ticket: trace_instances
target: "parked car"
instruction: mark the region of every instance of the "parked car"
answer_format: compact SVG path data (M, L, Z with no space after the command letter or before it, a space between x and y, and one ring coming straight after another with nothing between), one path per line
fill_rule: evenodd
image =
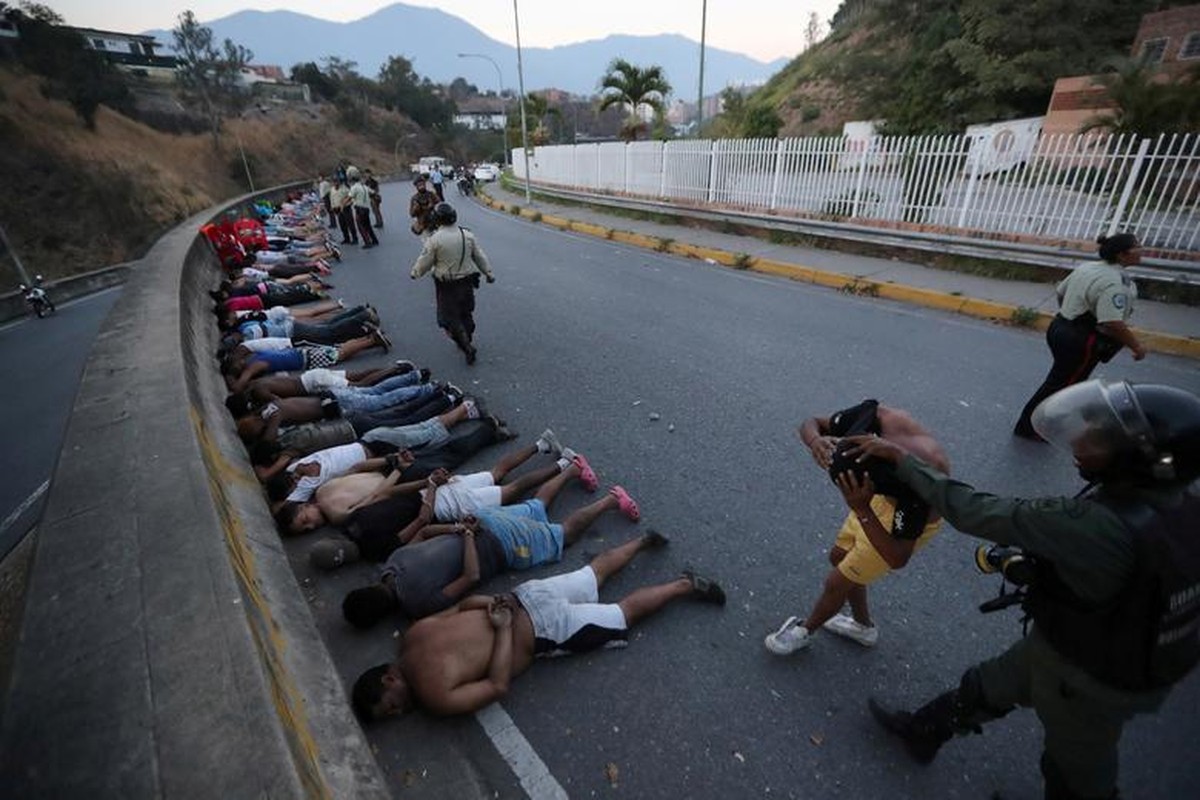
M453 167L444 157L436 156L427 156L419 159L417 163L410 165L410 171L414 174L430 174L435 170L440 172L447 177L453 174Z
M482 182L490 182L498 180L500 173L500 168L497 164L491 163L478 164L474 171L474 176L477 181Z

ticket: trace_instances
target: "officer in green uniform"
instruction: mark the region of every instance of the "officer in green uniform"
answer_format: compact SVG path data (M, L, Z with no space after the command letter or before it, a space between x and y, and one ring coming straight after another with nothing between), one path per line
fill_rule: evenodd
M1135 360L1142 360L1147 352L1127 324L1137 296L1137 286L1123 269L1141 262L1140 246L1134 234L1123 233L1098 239L1101 262L1088 262L1077 267L1056 288L1060 308L1045 334L1053 357L1052 366L1045 380L1026 404L1014 428L1014 435L1037 441L1041 439L1030 424L1033 411L1043 400L1061 389L1089 378L1097 363L1109 361L1123 346L1130 349Z
M1033 425L1047 441L1071 450L1082 477L1098 487L1074 498L1014 499L986 494L942 474L886 439L857 438L858 453L893 462L897 476L959 531L1023 549L1037 566L1024 606L1034 622L1030 634L999 656L967 669L959 685L914 712L892 711L872 698L871 711L885 728L902 738L912 757L927 764L953 735L980 731L981 723L1004 716L1016 706L1033 706L1046 730L1041 764L1047 800L1117 797L1118 743L1124 723L1135 714L1157 711L1169 689L1199 658L1200 534L1200 495L1191 483L1200 475L1200 400L1188 392L1164 386L1090 381L1067 388L1046 400L1034 413ZM1191 571L1173 585L1169 607L1185 612L1169 626L1154 627L1167 616L1145 587L1165 585L1158 575L1145 573L1155 561L1145 553L1154 533L1164 530L1191 551ZM1164 646L1181 648L1168 659L1176 666L1165 678L1158 667Z

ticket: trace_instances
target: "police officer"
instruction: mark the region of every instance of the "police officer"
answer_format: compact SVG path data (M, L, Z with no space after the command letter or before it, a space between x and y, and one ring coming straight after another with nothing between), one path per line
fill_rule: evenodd
M410 199L409 215L412 219L411 228L412 232L417 235L426 234L433 230L433 211L438 202L437 195L428 189L427 175L423 173L413 180L415 192Z
M858 452L893 462L898 476L959 531L1020 548L1035 562L1035 576L1024 602L1033 624L1029 634L1002 654L966 670L958 686L911 713L891 710L872 698L870 711L885 728L902 739L913 758L927 764L953 735L980 731L981 723L1004 716L1016 706L1033 706L1046 729L1041 764L1047 800L1117 797L1118 743L1124 723L1135 714L1157 711L1172 684L1188 672L1200 656L1200 534L1200 497L1192 483L1200 473L1200 398L1168 386L1109 383L1093 380L1065 389L1046 400L1033 414L1033 425L1048 442L1072 451L1081 475L1095 488L1075 497L1028 500L997 497L952 480L885 439L857 439ZM1171 541L1173 556L1162 560L1153 542ZM1157 606L1159 587L1171 587L1170 601Z
M1141 262L1140 244L1132 233L1122 233L1098 239L1101 262L1089 262L1077 268L1055 288L1060 308L1045 334L1053 357L1052 369L1025 406L1014 428L1014 435L1036 441L1041 439L1031 426L1031 415L1038 404L1058 390L1087 379L1100 361L1107 362L1124 346L1130 349L1135 360L1142 360L1147 352L1126 322L1131 315L1137 294L1136 285L1123 269Z
M423 249L411 271L411 278L418 279L432 270L436 288L437 321L464 354L468 365L474 364L478 353L473 343L475 295L481 273L490 284L495 281L488 259L471 231L456 224L458 215L451 205L443 202L436 205L432 214L432 222L436 230L425 242Z

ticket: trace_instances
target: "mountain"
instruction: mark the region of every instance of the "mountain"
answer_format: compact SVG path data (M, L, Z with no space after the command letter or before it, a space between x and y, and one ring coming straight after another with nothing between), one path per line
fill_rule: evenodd
M359 73L373 78L390 55L401 55L411 60L417 73L438 83L447 83L460 76L485 91L497 88L497 72L485 59L456 57L458 53L482 54L493 58L502 71L504 89L517 89L516 48L492 39L462 19L438 10L395 3L357 21L341 24L287 11L243 11L202 24L211 29L217 43L227 38L252 50L256 64L277 64L287 71L292 65L333 56L357 62ZM639 65L662 65L676 97L694 101L698 81L699 44L679 35L638 36L612 35L607 38L548 48L522 48L526 90L557 88L586 96L595 92L608 63L617 56ZM737 53L707 47L705 62L705 94L712 94L731 83L761 83L787 63L787 58L765 63ZM173 41L170 31L146 31L168 45Z

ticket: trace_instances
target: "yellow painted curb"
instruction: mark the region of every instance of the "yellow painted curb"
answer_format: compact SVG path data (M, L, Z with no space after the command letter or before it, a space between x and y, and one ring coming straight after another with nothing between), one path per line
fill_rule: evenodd
M1021 309L1015 306L927 289L871 280L789 263L752 257L741 268L833 288L857 295L882 297L914 305L942 310L983 319L1009 322ZM654 250L713 262L732 267L739 267L739 254L672 240L664 249L660 238L606 227L555 216L542 216L541 222L561 228ZM1153 352L1200 359L1200 338L1135 329L1135 332L1149 350ZM1036 316L1026 327L1045 331L1054 315L1036 311ZM492 204L491 197L482 195Z
M570 220L568 226L570 230L602 238L609 238L614 233L611 229L589 223L580 222L575 220Z
M631 232L619 230L613 230L610 239L621 242L654 250L659 250L662 246L662 242L659 238Z

